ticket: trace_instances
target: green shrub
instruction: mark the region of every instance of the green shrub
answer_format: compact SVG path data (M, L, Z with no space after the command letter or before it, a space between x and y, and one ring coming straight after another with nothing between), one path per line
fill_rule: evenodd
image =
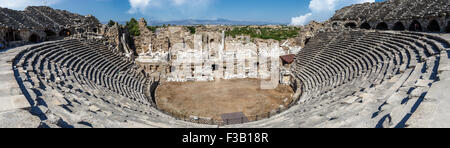
M109 20L108 25L110 27L114 26L116 22L112 21L114 20Z
M300 28L294 27L282 26L284 27L273 29L275 28L261 27L252 27L247 26L243 27L236 27L232 29L225 32L226 36L230 36L234 38L239 35L247 35L251 37L251 38L270 39L279 40L277 41L285 40L291 38L297 37L300 30Z
M156 31L157 28L161 28L161 26L147 26L148 29L153 32L157 32Z
M190 32L191 34L195 34L196 32L196 27L194 26L187 26L187 28Z

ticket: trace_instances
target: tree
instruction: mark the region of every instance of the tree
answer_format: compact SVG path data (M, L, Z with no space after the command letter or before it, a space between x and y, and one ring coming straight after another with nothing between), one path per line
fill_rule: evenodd
M138 36L140 35L139 24L137 20L133 18L131 18L130 21L126 22L126 26L125 26L128 30L130 34L130 35L134 36Z
M116 22L112 21L114 20L109 20L108 25L110 27L114 26Z
M196 32L196 27L194 26L187 26L187 28L190 32L191 34L195 34Z
M153 32L156 32L157 29L161 27L159 26L147 26L148 29Z

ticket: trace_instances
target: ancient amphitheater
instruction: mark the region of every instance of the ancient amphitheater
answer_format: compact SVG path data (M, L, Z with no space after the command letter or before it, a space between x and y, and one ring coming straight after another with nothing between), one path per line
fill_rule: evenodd
M237 128L248 127L357 127L380 128L450 127L450 80L450 3L446 0L390 0L385 2L353 5L337 11L333 17L324 23L324 27L313 32L313 37L302 42L307 44L302 48L291 45L277 54L267 53L276 58L285 54L296 54L289 68L279 70L281 77L288 75L291 79L280 78L280 83L285 83L293 89L292 100L281 109L276 109L256 119L246 119L238 124L232 124L188 116L177 116L170 112L164 112L157 105L155 91L159 85L167 84L162 79L183 83L187 81L208 81L215 73L205 69L193 77L166 76L166 71L171 71L172 67L167 67L167 61L172 62L172 52L189 57L195 51L179 51L164 37L149 40L145 37L149 32L141 27L141 37L131 38L127 37L127 31L119 29L117 24L111 27L100 24L94 16L84 16L46 7L29 7L21 12L0 7L0 36L2 47L0 54L0 127L76 127L184 127L205 128L228 127ZM219 49L214 50L219 57L235 57L231 61L239 60L239 52L226 50L234 47L231 40L225 39L224 32L197 38L193 35L180 39L181 46L195 46L200 42L219 45ZM223 79L250 78L257 77L245 66L240 66L250 72L243 74L227 73ZM211 55L202 55L204 60L194 62L193 68L198 63L214 62ZM140 52L133 55L133 48ZM246 48L257 45L245 44ZM278 45L267 42L267 46ZM287 41L280 47L291 43ZM181 94L196 92L177 92ZM165 50L156 52L156 48ZM280 64L275 61L270 64Z

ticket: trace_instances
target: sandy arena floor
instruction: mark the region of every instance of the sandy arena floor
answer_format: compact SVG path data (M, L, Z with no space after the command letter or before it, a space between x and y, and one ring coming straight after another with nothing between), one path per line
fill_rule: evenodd
M277 89L271 90L261 90L259 87L260 81L256 79L239 79L237 80L224 80L213 82L183 82L185 83L175 82L165 83L157 88L156 97L156 101L159 108L168 111L175 112L179 114L183 114L208 118L221 119L220 115L226 113L242 112L247 116L251 116L260 115L271 111L277 109L282 105L287 106L292 100L291 96L293 93L292 87L285 85L279 85Z

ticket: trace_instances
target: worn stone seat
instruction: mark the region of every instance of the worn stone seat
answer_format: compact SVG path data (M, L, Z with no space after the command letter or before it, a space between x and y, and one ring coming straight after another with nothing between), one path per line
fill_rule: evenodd
M44 106L55 111L62 111L57 113L59 117L65 118L64 121L74 123L78 118L70 119L66 119L84 111L79 110L73 103L66 104L69 100L61 100L60 96L67 96L71 94L77 95L81 98L96 98L98 104L94 109L96 111L103 109L110 111L111 105L121 108L114 112L127 110L144 114L162 114L157 111L150 112L142 110L144 108L153 108L143 91L147 90L143 84L149 82L144 76L137 73L128 68L132 65L129 63L123 64L124 59L118 56L115 59L113 54L109 54L105 51L96 51L91 48L96 46L89 47L94 43L82 44L87 41L67 40L52 44L42 45L38 48L31 48L23 52L22 56L17 56L18 60L17 66L24 70L24 79L30 82L29 90L34 98L41 98L36 100L43 100L40 102L52 103L52 106ZM105 98L101 95L111 94L117 93L120 95L113 95L109 98L124 98L122 103L119 102L105 106L98 105L106 101L98 98ZM37 84L44 86L37 88ZM102 48L99 50L107 50L107 48ZM44 104L36 104L36 106L41 106ZM120 74L123 69L128 69ZM60 99L55 102L55 97ZM120 63L118 66L112 63ZM108 102L114 101L110 99ZM171 118L166 116L165 118Z
M302 59L295 62L292 71L302 85L302 95L298 106L295 106L286 112L269 119L241 125L235 125L230 127L277 127L277 125L288 125L300 127L407 127L411 124L425 124L424 120L429 119L419 110L428 110L436 103L425 102L424 97L438 80L439 71L444 72L449 71L441 66L448 67L448 54L446 50L449 46L447 40L436 36L432 34L403 32L381 31L364 31L356 41L352 39L344 33L338 33L337 39L326 38L320 34L316 36L317 40L311 38L311 43L321 43L313 45L313 49L308 46L297 55L296 59ZM331 57L342 58L338 61L329 59ZM349 47L347 40L355 43ZM347 55L341 57L340 52ZM426 104L423 108L421 104Z

